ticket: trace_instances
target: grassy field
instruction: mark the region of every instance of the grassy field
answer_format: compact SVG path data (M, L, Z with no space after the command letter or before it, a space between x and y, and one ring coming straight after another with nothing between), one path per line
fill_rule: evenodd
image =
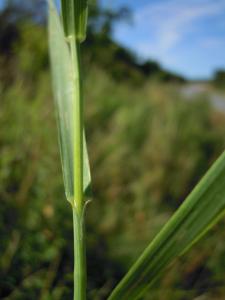
M97 65L92 64L85 72L85 114L88 148L93 179L92 185L93 199L87 210L88 286L89 299L104 300L111 289L179 205L212 163L223 150L225 145L225 114L215 110L205 96L196 96L189 102L179 93L178 85L146 79L141 86L125 81L115 81L109 71ZM24 26L22 32L22 42L14 48L15 55L7 62L0 58L0 95L1 99L0 120L0 254L0 299L11 300L43 300L72 299L72 281L73 257L72 223L69 206L65 201L57 142L56 126L49 73L46 35L42 29L35 28L32 32ZM161 300L225 300L224 274L225 262L225 222L221 222L201 243L184 258L177 261L173 269L166 274L155 286L151 296L147 295L144 299Z

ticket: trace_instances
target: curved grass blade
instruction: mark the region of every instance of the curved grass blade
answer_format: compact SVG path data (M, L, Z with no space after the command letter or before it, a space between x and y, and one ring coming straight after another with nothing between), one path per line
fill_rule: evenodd
M130 300L137 299L144 294L172 261L177 257L183 254L196 242L217 222L224 216L225 210L225 151L214 164L195 188L151 243L114 290L107 300L123 300L128 299Z
M76 95L74 80L76 76L73 71L69 47L66 40L60 18L54 4L53 0L49 0L49 37L50 53L54 96L56 107L60 149L65 189L67 200L72 203L74 198L74 178L76 175L74 171L74 142L75 110L76 101L80 99L74 99L74 95ZM85 137L84 136L83 147L83 190L85 192L90 184L90 175L89 162L87 153Z

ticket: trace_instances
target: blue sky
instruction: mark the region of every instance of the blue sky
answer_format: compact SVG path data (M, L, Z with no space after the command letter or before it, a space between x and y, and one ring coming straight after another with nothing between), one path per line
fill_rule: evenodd
M115 27L114 32L114 38L121 43L130 48L140 57L154 59L160 62L164 67L182 74L193 79L206 78L210 77L217 68L225 68L225 0L125 0L101 0L104 6L112 8L117 8L125 5L131 8L133 15L132 25L125 22L118 23Z
M129 48L141 58L157 60L166 68L184 75L192 79L196 79L209 78L217 68L225 68L225 0L98 0L105 6L111 8L118 8L125 5L131 9L133 16L132 24L124 22L117 23L114 29L114 39ZM0 0L0 8L3 1Z

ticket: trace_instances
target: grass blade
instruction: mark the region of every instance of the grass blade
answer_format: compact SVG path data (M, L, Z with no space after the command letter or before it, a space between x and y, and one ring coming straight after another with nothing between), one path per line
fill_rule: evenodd
M161 274L170 263L178 256L182 255L210 229L225 213L225 151L214 164L188 197L146 249L122 280L114 290L108 299L111 300L139 299Z
M74 95L76 95L76 86L74 83L74 79L76 76L73 71L69 46L65 39L64 32L61 21L53 1L49 0L49 37L50 53L53 82L54 97L56 105L57 119L59 134L59 140L63 173L66 195L68 201L73 202L74 200L74 179L76 175L74 171L74 140L75 128L74 130L75 122L75 102L80 100L78 99L74 99ZM83 190L85 192L90 184L90 175L89 162L87 153L85 137L84 136L83 147Z

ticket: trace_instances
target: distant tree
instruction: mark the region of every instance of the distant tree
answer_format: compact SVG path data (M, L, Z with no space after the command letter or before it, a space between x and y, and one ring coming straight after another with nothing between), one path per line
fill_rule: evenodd
M214 85L220 88L221 88L225 89L225 70L219 69L221 70L217 70L214 75L213 81Z
M26 1L14 0L2 1L2 8L0 11L0 53L7 55L11 55L11 50L12 46L19 37L19 32L18 25L25 20L31 19L37 23L44 23L46 15L46 4L44 0L32 0Z
M111 36L113 28L114 23L116 22L125 20L126 21L131 20L131 14L130 10L126 7L122 7L116 10L112 10L101 6L100 5L98 0L92 0L94 1L90 1L89 10L89 21L88 30L89 34L99 34L104 36L107 37Z
M157 62L148 60L149 61L147 61L140 65L140 69L141 69L144 75L149 76L158 72L161 70L161 67Z
M115 23L124 21L128 22L132 20L132 16L131 12L128 8L124 7L115 10L111 10L100 5L100 0L90 0L88 32L83 51L84 64L88 69L90 64L94 64L104 69L116 80L127 80L138 85L144 83L144 79L153 77L160 81L174 81L179 82L184 80L181 77L162 69L158 63L150 60L142 62L128 49L113 40L112 34ZM9 67L9 60L14 57L14 54L24 57L36 57L36 64L30 64L28 59L20 59L23 63L23 69L26 69L26 73L32 73L36 67L41 69L46 67L48 54L46 45L44 42L46 32L43 28L45 27L47 10L46 6L47 0L31 0L27 1L15 0L4 0L2 8L0 11L0 44L1 66L2 70L8 67L8 72L0 72L0 78L6 78L6 73L13 75ZM7 75L7 80L3 80L10 83L11 77ZM15 43L17 46L15 54ZM42 38L42 42L37 41Z
M9 11L13 12L12 15L12 21L15 21L22 18L26 17L30 17L36 20L37 21L42 22L46 17L46 1L44 0L31 0L27 1L15 0L3 0L2 3L2 11Z

